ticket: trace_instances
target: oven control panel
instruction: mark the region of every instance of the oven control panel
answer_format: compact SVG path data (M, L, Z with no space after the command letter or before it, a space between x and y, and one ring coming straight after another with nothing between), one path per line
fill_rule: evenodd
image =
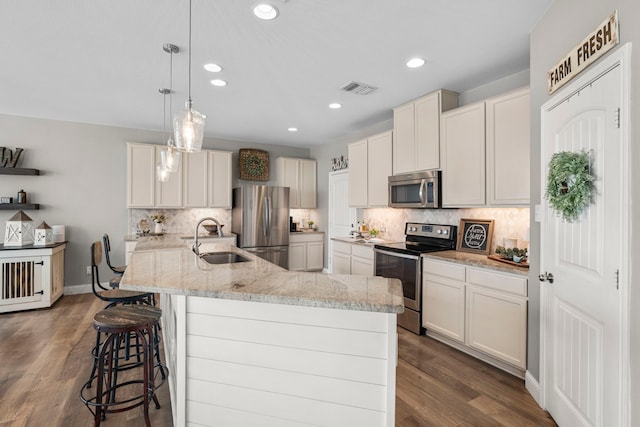
M405 235L410 236L432 237L436 238L447 239L449 240L455 238L455 226L434 224L414 223L407 223L405 227Z

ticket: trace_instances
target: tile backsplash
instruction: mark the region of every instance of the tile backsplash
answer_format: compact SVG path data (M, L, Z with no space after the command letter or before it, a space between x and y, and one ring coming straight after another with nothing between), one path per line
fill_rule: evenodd
M378 209L365 209L363 213L365 222L371 227L385 230L380 237L388 240L399 241L404 240L404 227L406 222L416 222L454 225L459 226L461 218L484 219L494 219L494 228L491 251L494 252L497 245L503 245L505 239L517 239L519 248L529 246L525 240L529 224L529 208L488 208L466 209L404 209L380 208Z
M208 217L216 218L222 224L226 226L222 229L226 233L232 232L231 227L232 209L206 208L192 208L190 209L129 209L128 227L131 234L135 234L138 228L137 226L140 220L148 217L153 214L162 213L165 215L166 219L164 223L164 232L170 233L189 234L193 234L195 225L201 218Z

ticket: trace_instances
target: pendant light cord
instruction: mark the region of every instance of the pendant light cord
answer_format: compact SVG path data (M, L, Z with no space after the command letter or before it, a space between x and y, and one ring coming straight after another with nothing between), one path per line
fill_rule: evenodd
M189 0L189 41L188 39L189 47L189 58L188 71L189 75L188 84L188 96L189 110L192 104L191 93L191 64L192 42L192 0Z

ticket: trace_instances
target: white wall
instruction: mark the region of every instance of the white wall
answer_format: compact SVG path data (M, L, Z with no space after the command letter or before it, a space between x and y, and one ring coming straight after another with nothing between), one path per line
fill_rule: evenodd
M545 15L532 31L530 38L530 70L532 110L531 115L531 196L532 204L539 203L542 193L541 185L540 142L540 108L549 98L546 87L546 72L551 68L588 34L617 9L619 14L621 45L627 42L633 42L635 46L632 53L632 81L637 83L640 70L640 55L637 50L640 45L640 26L637 21L640 14L640 3L636 0L555 0ZM633 269L629 272L631 323L631 406L632 416L631 425L640 425L640 284ZM631 129L631 163L635 165L640 164L640 133L633 130L633 124L640 124L640 109L634 101L640 99L640 85L632 83ZM528 370L539 379L539 332L531 315L529 321L529 341ZM640 206L636 203L631 206L631 266L640 265L640 238L638 228L632 225L640 223ZM540 303L534 299L538 293L538 284L539 264L535 257L530 270L530 307L537 311ZM534 223L531 232L531 249L535 254L540 251L539 223ZM631 200L640 200L640 185L634 185L638 180L632 168Z
M4 115L0 115L0 147L25 148L17 166L40 169L42 176L22 176L0 175L0 196L11 196L15 199L18 191L23 188L27 193L29 202L41 204L41 209L26 212L34 221L34 226L43 220L50 224L66 224L66 238L69 242L65 255L65 286L87 284L92 280L86 273L86 266L90 264L89 249L91 242L101 239L104 232L111 236L114 263L124 263L124 248L123 237L128 231L128 211L126 205L126 142L162 143L161 133L131 129L65 122ZM275 183L275 157L282 156L309 158L309 149L214 139L205 139L204 148L234 151L233 171L234 185L238 185L237 174L237 153L239 148L258 148L270 152L270 185ZM0 211L0 239L4 240L5 223L16 211Z

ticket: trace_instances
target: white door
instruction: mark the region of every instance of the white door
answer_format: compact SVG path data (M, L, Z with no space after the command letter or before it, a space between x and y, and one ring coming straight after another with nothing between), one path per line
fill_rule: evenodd
M328 265L329 271L333 271L332 257L332 237L344 237L349 236L349 232L353 229L352 225L356 222L356 209L349 207L349 173L348 169L329 173L329 189L328 193L329 197L328 204L329 219L327 240L328 244L328 254L329 260Z
M628 227L621 219L624 209L625 167L622 132L618 121L623 89L620 63L606 72L595 67L590 72L592 80L565 92L545 105L542 112L542 160L543 192L546 188L547 165L553 153L563 151L578 152L584 150L591 155L591 172L595 177L595 198L579 219L571 223L563 221L545 202L541 228L541 272L553 274L553 284L548 280L542 283L543 337L543 373L546 408L560 426L621 426L621 402L627 397L620 391L623 383L621 294L616 279L621 268L622 242Z

